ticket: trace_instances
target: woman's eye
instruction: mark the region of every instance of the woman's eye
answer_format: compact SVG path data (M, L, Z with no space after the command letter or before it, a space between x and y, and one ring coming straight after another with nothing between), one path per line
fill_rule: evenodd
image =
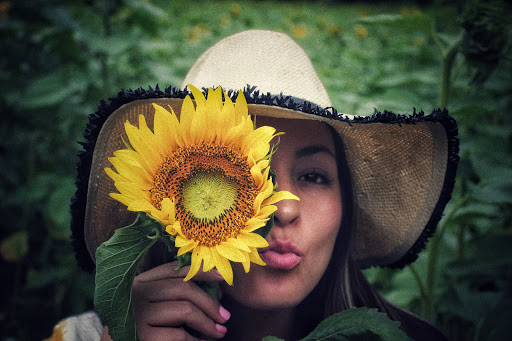
M309 173L302 175L299 177L299 181L301 181L318 184L328 184L330 183L330 179L326 176L322 174L316 173Z

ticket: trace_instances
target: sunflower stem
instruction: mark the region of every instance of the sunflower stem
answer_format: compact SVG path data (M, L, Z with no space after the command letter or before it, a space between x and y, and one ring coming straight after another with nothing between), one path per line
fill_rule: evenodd
M205 291L205 292L216 300L218 300L219 284L218 282L209 282L203 281L197 283L199 287ZM216 341L217 339L204 336L205 335L200 335L201 340ZM193 331L192 334L194 334Z

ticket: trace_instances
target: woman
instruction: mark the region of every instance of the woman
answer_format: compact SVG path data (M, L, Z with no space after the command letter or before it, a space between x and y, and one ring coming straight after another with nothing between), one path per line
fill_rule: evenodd
M133 284L133 306L138 332L143 340L183 339L192 340L196 334L229 340L258 340L269 334L290 340L303 338L324 318L350 307L375 307L401 323L401 328L415 340L443 340L442 334L429 324L383 300L367 282L359 269L368 266L404 266L414 260L432 234L452 191L457 162L458 145L455 122L445 113L435 112L430 115L397 116L384 112L361 118L340 114L332 108L327 94L305 53L285 34L267 31L246 31L224 39L204 53L192 67L184 83L202 87L222 86L226 90L246 89L245 96L258 125L271 125L284 132L270 166L276 172L279 190L287 190L299 196L301 201L283 200L277 204L274 227L267 237L269 247L260 251L261 258L268 264L264 267L254 266L247 275L235 263L233 286L222 284L220 302L209 297L194 283L198 281L223 281L218 271L200 272L190 281L182 281L189 269L174 270L177 264L169 263L168 253L154 248ZM110 238L115 228L129 225L135 218L107 195L116 190L102 169L108 165L107 157L122 146L120 126L142 112L151 116L151 102L168 104L179 112L185 91L157 90L125 92L101 106L88 127L88 138L79 168L78 190L72 205L72 239L79 263L86 268L94 268L94 252L99 245ZM94 325L102 325L93 313ZM67 322L69 332L75 323Z
M234 266L234 285L222 285L225 305L232 314L229 323L229 335L233 340L252 339L246 335L254 335L254 340L261 340L264 336L273 335L290 340L297 339L309 330L310 325L301 323L305 330L297 328L297 308L317 285L324 274L330 259L342 220L342 200L334 140L328 126L324 123L311 121L305 124L299 120L288 120L264 118L257 120L260 124L272 126L287 133L280 140L279 147L272 160L272 168L276 172L279 190L287 190L299 196L301 200L284 200L278 203L274 225L268 237L269 247L259 252L267 266L263 267L256 266L246 274L241 266ZM166 264L137 276L134 287L135 309L139 332L142 338L164 339L164 335L170 335L168 330L151 327L157 325L177 325L186 324L208 336L220 338L225 336L226 329L223 325L230 315L206 294L192 284L184 282L179 273L170 270L174 265ZM316 319L323 314L306 303L302 310ZM202 274L199 280L218 279L217 274ZM183 299L194 303L182 309ZM242 326L241 335L236 335L237 326ZM343 231L339 239L350 239ZM305 316L299 319L313 322ZM249 321L259 321L252 325ZM183 329L175 331L183 334ZM172 312L170 317L166 312Z

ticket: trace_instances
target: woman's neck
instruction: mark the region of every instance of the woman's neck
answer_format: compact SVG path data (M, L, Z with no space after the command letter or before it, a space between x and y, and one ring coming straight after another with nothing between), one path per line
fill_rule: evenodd
M222 303L231 313L231 317L226 325L228 329L226 336L223 340L246 340L250 341L255 340L259 341L266 336L275 336L287 340L292 340L297 338L297 327L301 326L295 319L295 309L257 310L244 306L229 298L225 298Z

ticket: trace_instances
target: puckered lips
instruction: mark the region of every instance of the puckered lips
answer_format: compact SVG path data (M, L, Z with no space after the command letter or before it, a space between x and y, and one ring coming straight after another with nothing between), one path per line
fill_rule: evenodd
M259 251L261 259L266 263L268 267L279 270L283 270L287 271L291 270L297 266L301 262L303 254L299 248L291 241L274 240L270 242L268 247L260 249Z

